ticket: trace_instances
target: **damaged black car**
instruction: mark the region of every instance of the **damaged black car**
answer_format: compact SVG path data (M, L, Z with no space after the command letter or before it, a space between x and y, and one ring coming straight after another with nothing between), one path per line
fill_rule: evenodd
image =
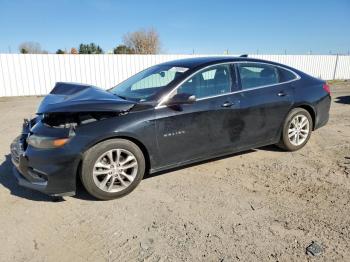
M90 194L99 199L114 199L130 193L140 182L145 174L153 173L253 148L274 144L288 151L298 150L306 144L310 137L312 131L326 124L329 118L330 98L330 90L324 81L312 77L296 69L277 63L243 57L203 57L172 61L151 67L135 75L107 91L93 86L68 83L57 83L51 92L43 100L38 109L36 118L25 121L22 133L11 145L11 153L14 166L13 171L20 185L54 196L71 196L75 194L77 179L81 179L83 185Z

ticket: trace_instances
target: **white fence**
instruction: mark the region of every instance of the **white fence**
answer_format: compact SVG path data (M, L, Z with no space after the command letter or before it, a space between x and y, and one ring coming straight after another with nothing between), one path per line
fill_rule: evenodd
M155 64L176 59L192 57L201 55L94 55L82 55L30 54L0 54L0 96L12 96L43 95L49 93L57 81L75 82L95 85L106 89L115 85L143 69ZM312 75L326 80L335 79L350 79L350 56L320 55L249 55L249 57L259 58L282 63L294 67Z

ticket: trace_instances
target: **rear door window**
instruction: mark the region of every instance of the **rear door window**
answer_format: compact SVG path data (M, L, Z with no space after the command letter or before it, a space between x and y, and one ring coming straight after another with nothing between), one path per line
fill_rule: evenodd
M278 69L272 65L256 63L238 63L237 67L240 76L242 89L247 89L252 88L269 85L278 84L279 82L279 78Z

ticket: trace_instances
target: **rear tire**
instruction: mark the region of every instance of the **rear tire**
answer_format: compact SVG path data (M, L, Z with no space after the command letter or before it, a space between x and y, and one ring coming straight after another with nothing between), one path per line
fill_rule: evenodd
M104 141L92 147L85 153L82 165L81 181L87 191L96 198L102 200L109 200L118 198L126 195L133 191L141 181L144 175L146 166L144 156L141 150L137 145L130 141L125 139L112 139L110 140Z
M282 132L281 139L277 145L279 147L284 150L289 151L295 151L301 149L307 143L310 138L312 130L313 125L313 121L311 116L308 111L302 108L295 108L290 111L284 122Z

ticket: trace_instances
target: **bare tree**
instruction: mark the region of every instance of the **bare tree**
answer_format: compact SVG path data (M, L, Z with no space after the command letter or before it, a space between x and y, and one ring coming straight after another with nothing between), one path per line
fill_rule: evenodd
M19 45L19 49L20 53L25 54L47 54L48 52L42 49L40 44L36 42L24 42Z
M70 51L71 54L78 54L78 50L76 48L72 47Z
M156 54L160 52L160 40L158 32L154 29L152 28L150 29L142 29L134 32L128 33L124 35L123 40L124 45L130 49L131 50L133 50L133 53L138 54Z

